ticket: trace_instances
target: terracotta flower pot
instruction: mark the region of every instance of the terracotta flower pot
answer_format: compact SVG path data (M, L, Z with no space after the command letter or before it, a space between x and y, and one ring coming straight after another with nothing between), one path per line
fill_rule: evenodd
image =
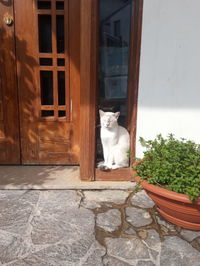
M147 193L150 197L155 203L158 211L165 219L174 224L188 229L195 230L200 230L200 196L193 204L189 199L187 195L178 193L150 184L146 181L143 181L139 184L145 189ZM139 181L141 177L134 177L135 181Z

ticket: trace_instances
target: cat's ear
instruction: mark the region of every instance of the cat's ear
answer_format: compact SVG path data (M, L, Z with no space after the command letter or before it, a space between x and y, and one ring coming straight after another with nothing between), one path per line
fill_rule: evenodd
M105 113L101 110L99 110L99 114L101 118L104 114Z
M115 114L114 112L114 116L116 117L117 120L119 118L120 114L120 112L116 112Z

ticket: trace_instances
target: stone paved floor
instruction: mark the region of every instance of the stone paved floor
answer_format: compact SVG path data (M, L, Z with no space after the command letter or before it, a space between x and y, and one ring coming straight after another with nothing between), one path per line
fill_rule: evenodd
M0 265L25 266L31 265L42 266L50 265L54 266L76 266L80 265L89 266L96 265L125 266L125 265L148 266L158 265L163 266L200 266L200 232L196 232L182 229L166 222L158 215L153 204L144 191L121 191L117 190L89 191L56 190L46 191L26 190L28 191L0 190Z

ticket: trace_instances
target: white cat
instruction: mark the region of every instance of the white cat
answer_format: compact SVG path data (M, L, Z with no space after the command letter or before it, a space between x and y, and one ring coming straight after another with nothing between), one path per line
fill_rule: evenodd
M124 127L120 126L119 126L117 121L120 114L120 112L112 113L114 112L104 112L101 110L99 111L100 117L101 127L101 131L100 133L103 150L104 162L102 162L97 166L101 169L116 169L126 167L130 166L129 165L128 151L130 150L130 136L128 132Z

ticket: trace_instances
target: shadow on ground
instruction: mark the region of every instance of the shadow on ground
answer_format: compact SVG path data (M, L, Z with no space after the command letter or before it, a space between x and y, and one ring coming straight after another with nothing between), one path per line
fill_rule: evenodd
M39 186L42 188L43 185L48 185L50 189L52 185L54 189L56 185L61 188L65 182L76 181L79 179L79 167L75 166L0 166L0 189L7 189L15 187L18 188L29 187L31 188L35 186Z

